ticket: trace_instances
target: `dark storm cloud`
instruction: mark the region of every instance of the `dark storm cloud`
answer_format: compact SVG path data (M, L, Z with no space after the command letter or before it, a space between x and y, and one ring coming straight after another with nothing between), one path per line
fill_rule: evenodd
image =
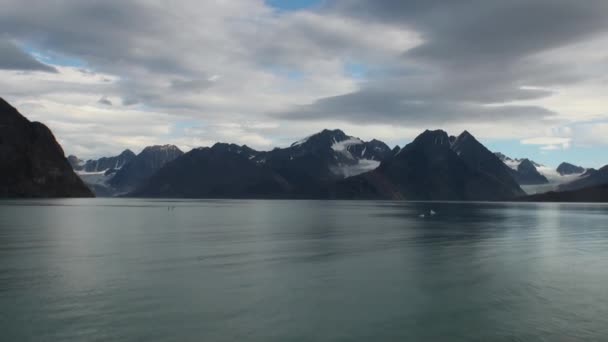
M355 122L362 124L387 123L397 125L404 125L427 127L455 123L470 123L491 122L498 123L511 121L532 122L552 117L554 113L541 107L517 105L494 106L438 99L431 101L421 100L421 97L404 97L402 93L383 90L378 91L370 90L364 90L353 93L326 98L320 100L311 105L300 106L288 113L292 119L315 120L321 120L330 118Z
M28 54L24 52L17 46L9 40L4 40L0 38L0 69L32 71L43 71L57 73L56 69L40 62Z
M554 114L540 107L511 105L498 109L485 104L503 104L514 101L540 99L553 93L543 87L580 82L591 76L588 70L574 69L571 65L539 59L537 54L592 38L608 30L608 1L598 0L583 1L549 0L537 0L489 1L485 0L421 1L397 0L393 1L354 0L334 2L330 7L334 12L372 22L390 23L417 31L423 40L421 44L403 53L403 66L413 65L425 71L416 76L403 75L390 81L381 80L364 84L362 89L351 94L319 100L312 104L280 115L287 118L302 119L337 118L354 121L383 121L407 123L412 121L428 123L439 122L460 122L469 118L484 122L492 122L496 120L535 120Z
M508 1L464 0L442 1L435 0L421 1L396 0L391 1L354 0L336 2L336 9L341 12L375 21L391 22L412 27L421 33L426 42L406 54L425 61L434 61L450 66L470 66L478 64L489 64L508 63L536 52L574 42L605 30L608 26L608 2L603 0L574 1L568 0L512 0Z
M143 70L160 74L167 73L186 73L194 71L176 58L177 51L172 44L177 38L175 23L172 18L162 15L162 8L149 4L139 2L111 0L103 1L81 1L67 0L55 5L49 5L48 1L40 0L25 1L1 0L3 9L0 13L0 32L4 32L15 39L27 42L39 49L53 51L77 58L106 72L121 74L127 69Z

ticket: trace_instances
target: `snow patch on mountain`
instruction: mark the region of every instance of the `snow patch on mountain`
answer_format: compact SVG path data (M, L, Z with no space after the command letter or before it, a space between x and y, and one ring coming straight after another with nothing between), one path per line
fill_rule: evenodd
M355 145L360 145L364 142L357 138L351 137L350 138L342 141L336 141L334 138L334 141L331 147L335 152L343 154L345 156L350 159L355 159L352 155L348 150L349 147Z
M304 144L308 141L311 136L308 136L291 144L291 147L296 147Z

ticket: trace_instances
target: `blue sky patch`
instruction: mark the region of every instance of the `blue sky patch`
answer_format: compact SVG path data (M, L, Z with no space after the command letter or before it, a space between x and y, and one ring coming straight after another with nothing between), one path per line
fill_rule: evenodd
M266 0L266 4L280 11L294 11L313 8L318 6L323 3L323 0Z
M56 66L60 66L75 67L80 68L88 66L84 61L80 59L59 54L51 52L45 51L40 50L31 45L25 44L20 47L26 52L31 55L39 61L46 64Z

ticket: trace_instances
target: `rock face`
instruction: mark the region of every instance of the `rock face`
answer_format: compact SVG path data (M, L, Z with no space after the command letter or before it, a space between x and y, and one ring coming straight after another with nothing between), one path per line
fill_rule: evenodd
M565 175L582 174L587 170L581 166L577 166L569 163L563 162L558 166L556 170L560 175L564 176Z
M522 201L554 202L608 202L608 183L603 185L600 185L588 187L576 190L557 192L550 192L529 196L522 198Z
M157 171L161 169L164 165L184 154L179 148L173 145L157 145L147 147L139 154L121 168L108 183L112 187L119 193L125 193L134 190Z
M376 169L370 172L338 182L329 191L329 196L336 198L374 199L441 200L495 200L510 199L525 194L500 164L500 160L479 143L467 131L457 138L451 138L443 131L431 131L427 130L393 156L385 161Z
M494 179L498 182L504 184L507 188L515 189L513 196L519 195L519 186L514 177L510 168L504 164L501 160L478 141L468 132L465 131L454 139L452 144L452 148L467 164L470 168L479 172L486 176Z
M135 158L137 156L131 150L127 149L123 151L123 152L116 156L110 157L103 157L96 160L88 160L85 162L73 155L68 156L68 160L75 171L88 172L86 173L105 172L113 170L118 170Z
M608 184L608 164L598 170L589 169L579 177L573 181L568 183L563 184L558 187L558 191L569 191L576 190Z
M89 189L74 172L65 156L63 151L50 130L43 123L29 121L7 102L0 98L0 197L92 197L93 193Z

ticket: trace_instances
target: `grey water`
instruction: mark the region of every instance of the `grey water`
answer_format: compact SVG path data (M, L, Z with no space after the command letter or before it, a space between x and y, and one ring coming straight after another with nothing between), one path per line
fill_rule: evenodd
M338 201L257 201L94 199L66 199L54 200L0 201L0 341L606 341L608 337L608 206L588 204L346 202Z

